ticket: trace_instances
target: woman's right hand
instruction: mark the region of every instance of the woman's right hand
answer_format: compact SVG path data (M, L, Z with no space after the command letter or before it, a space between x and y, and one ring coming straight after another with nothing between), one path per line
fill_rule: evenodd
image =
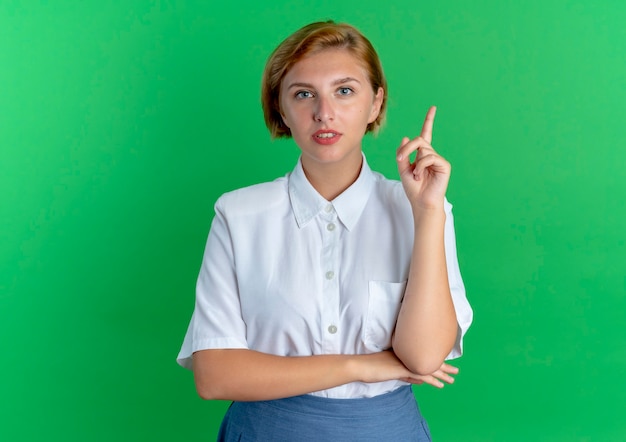
M363 360L364 364L362 371L363 375L362 381L367 383L380 382L395 379L418 385L423 384L428 384L438 388L443 388L445 384L452 384L454 381L454 377L459 371L457 367L444 363L434 372L428 375L420 375L410 372L391 350L381 352L369 355Z
M443 362L440 368L431 374L426 376L416 375L406 381L419 385L424 383L429 384L437 388L443 388L447 384L453 384L455 379L452 375L458 374L459 370L458 368Z

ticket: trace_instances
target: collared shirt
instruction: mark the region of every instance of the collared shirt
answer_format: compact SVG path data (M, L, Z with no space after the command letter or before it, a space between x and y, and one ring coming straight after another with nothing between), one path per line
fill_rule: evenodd
M360 176L347 190L330 202L323 198L306 179L300 160L293 172L272 182L259 184L227 193L218 199L197 284L195 308L177 360L180 365L191 369L191 354L197 350L227 348L251 349L280 356L303 356L327 354L368 354L388 349L406 285L413 246L414 224L411 208L400 182L389 180L371 170L364 157ZM466 298L457 260L451 205L446 200L445 247L449 282L460 331L455 346L447 359L461 356L462 338L472 320L472 311ZM312 394L334 398L371 397L388 392L406 383L402 381L387 381L378 383L351 383Z

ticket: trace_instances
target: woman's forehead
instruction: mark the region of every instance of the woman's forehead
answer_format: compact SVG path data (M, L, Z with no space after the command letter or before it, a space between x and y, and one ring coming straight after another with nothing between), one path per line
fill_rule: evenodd
M355 77L360 80L364 79L369 80L366 67L362 60L361 60L350 51L346 49L325 49L308 54L294 64L286 73L282 80L283 86L286 81L306 79L308 77L320 79L324 78L332 80L336 77Z

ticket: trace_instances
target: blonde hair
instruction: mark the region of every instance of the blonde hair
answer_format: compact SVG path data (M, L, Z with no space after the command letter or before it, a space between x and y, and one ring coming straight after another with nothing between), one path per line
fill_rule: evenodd
M270 56L266 64L262 79L262 89L261 98L265 121L272 138L291 137L291 131L282 120L279 101L282 81L291 68L299 61L309 55L328 49L345 49L362 62L375 95L382 86L384 95L379 114L376 120L368 124L366 132L375 132L381 125L385 116L387 97L387 86L379 57L369 40L359 31L351 25L328 21L326 22L316 22L303 27L285 39L274 51Z

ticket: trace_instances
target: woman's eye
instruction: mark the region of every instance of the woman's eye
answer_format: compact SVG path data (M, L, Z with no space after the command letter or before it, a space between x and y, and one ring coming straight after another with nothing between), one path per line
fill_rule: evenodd
M295 97L298 99L303 99L312 97L314 95L309 91L298 91L297 93L296 91Z
M351 88L347 87L343 87L338 89L338 94L341 95L349 95L353 93L354 92Z

